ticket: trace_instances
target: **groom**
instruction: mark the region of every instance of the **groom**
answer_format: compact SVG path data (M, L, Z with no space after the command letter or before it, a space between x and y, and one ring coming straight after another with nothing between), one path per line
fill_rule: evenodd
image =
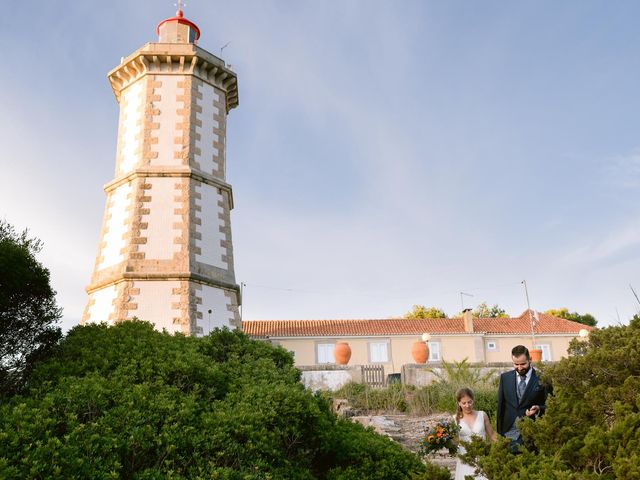
M522 345L518 345L511 350L514 370L504 373L500 377L497 405L497 432L511 439L511 447L514 452L518 450L518 446L523 444L522 438L516 426L516 420L525 416L535 418L542 415L545 410L545 404L549 389L540 383L537 373L532 367L528 349Z

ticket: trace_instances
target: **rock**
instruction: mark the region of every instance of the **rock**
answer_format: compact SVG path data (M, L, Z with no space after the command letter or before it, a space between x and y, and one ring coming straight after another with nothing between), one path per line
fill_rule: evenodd
M387 436L398 443L404 448L418 454L420 449L420 441L423 437L426 429L449 416L445 415L435 415L424 417L416 417L404 415L368 415L364 416L355 416L350 419L367 427L372 427L377 433ZM456 458L452 456L444 449L440 451L430 454L426 460L432 463L448 468L453 475L455 471Z

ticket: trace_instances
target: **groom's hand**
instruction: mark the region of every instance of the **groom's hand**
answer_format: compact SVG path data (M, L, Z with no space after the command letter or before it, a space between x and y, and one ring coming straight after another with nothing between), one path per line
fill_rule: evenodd
M539 406L535 405L532 406L526 410L525 415L529 417L533 417L537 415L538 414L540 410Z

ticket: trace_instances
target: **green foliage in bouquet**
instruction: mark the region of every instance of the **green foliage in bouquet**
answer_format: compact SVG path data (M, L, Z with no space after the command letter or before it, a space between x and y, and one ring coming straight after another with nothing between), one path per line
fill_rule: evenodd
M438 467L425 466L416 455L402 449L397 443L348 421L335 418L326 399L304 389L290 353L263 342L251 340L244 334L223 329L201 339L157 332L148 323L130 320L111 327L96 325L74 328L61 343L54 357L36 367L23 394L15 395L0 406L0 479L42 478L116 478L307 479L421 479L437 478Z

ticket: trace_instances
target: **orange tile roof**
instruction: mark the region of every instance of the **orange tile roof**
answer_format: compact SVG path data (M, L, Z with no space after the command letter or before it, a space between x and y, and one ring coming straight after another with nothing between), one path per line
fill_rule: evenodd
M402 335L420 335L424 333L437 334L465 334L463 318L423 319L392 318L388 319L323 320L255 320L242 322L243 331L253 337L311 337ZM531 333L529 311L525 311L517 318L473 318L474 333L526 335ZM592 327L539 312L536 324L536 334L578 334L581 329L591 330Z

